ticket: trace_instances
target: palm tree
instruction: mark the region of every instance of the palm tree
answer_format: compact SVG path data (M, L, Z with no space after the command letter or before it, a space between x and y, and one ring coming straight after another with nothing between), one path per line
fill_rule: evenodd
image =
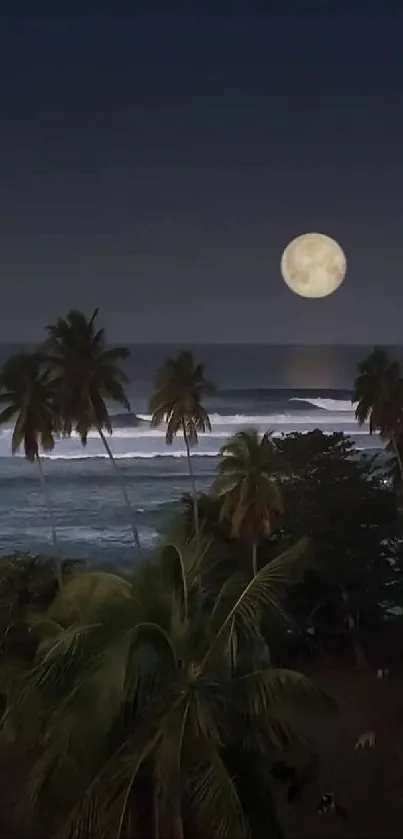
M170 446L179 431L183 433L186 450L193 500L195 534L199 531L197 492L195 478L192 466L191 447L198 444L198 434L211 430L211 423L207 412L202 403L202 399L215 393L215 386L205 379L203 364L196 364L191 352L183 351L174 359L168 359L164 366L157 371L154 392L150 400L149 409L152 414L151 427L159 427L163 422L167 422L166 443Z
M403 384L399 362L391 360L386 351L381 348L377 347L358 365L358 374L355 381L352 401L357 403L355 413L357 421L361 425L368 421L370 434L379 431L382 438L390 441L396 456L401 478L403 482L403 465L400 448L402 433L403 407Z
M12 438L11 448L14 455L22 446L27 460L37 465L50 522L53 543L55 552L56 574L59 586L62 587L62 574L53 509L42 465L40 450L47 452L54 450L55 436L59 429L58 416L55 406L55 396L53 384L48 369L44 367L38 354L21 353L10 356L4 364L0 374L0 402L5 406L0 414L0 424L5 424L14 419L15 423Z
M305 540L260 570L251 581L236 572L224 585L217 600L213 600L200 584L203 552L197 549L185 557L172 545L166 546L162 555L137 569L132 581L94 572L78 576L64 588L37 630L44 633L40 656L14 711L23 720L29 706L31 730L38 713L45 750L33 769L30 788L32 798L49 813L52 800L57 800L65 819L63 835L75 836L160 837L251 837L250 827L261 806L267 814L271 766L293 750L307 755L306 743L293 726L291 713L300 700L308 708L311 700L323 704L324 694L303 676L292 671L274 669L259 629L264 612L278 607L280 593L300 569ZM247 766L256 795L251 797L251 784L244 784ZM11 726L12 708L7 719Z
M257 548L260 541L270 536L275 530L279 516L284 510L280 491L273 478L273 472L279 464L270 434L264 434L261 439L255 429L239 431L223 445L220 451L220 459L217 469L217 475L213 483L212 492L222 500L221 517L231 522L233 536L240 537L251 546L253 575L257 574Z
M59 317L56 323L47 327L48 339L43 347L43 351L55 377L54 385L58 396L62 433L68 437L73 430L78 433L83 447L87 442L88 433L92 429L96 429L117 476L129 514L135 545L140 548L138 531L135 524L127 491L123 477L116 463L105 433L112 434L112 423L106 402L117 402L129 411L130 407L124 387L128 379L119 364L129 356L129 349L122 347L107 349L104 329L97 329L96 320L98 313L97 308L89 320L81 311L73 310L69 311L65 318Z

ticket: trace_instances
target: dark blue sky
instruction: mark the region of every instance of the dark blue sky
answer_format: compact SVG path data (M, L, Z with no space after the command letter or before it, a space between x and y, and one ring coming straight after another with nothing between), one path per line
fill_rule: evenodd
M98 304L112 339L140 341L209 341L287 343L402 342L403 272L403 1L349 3L356 11L334 14L331 0L323 0L321 16L283 0L288 13L195 13L186 14L99 16L11 18L0 20L0 270L3 284L0 339L38 339L41 326L72 305L90 310ZM314 229L338 238L348 257L348 275L343 287L327 300L304 300L291 294L280 278L279 262L284 244L297 234Z

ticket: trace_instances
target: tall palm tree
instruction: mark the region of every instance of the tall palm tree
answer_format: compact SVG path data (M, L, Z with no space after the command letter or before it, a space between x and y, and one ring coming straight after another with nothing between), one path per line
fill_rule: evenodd
M399 362L391 360L386 351L376 346L373 351L358 365L358 373L355 380L352 401L357 403L355 413L357 421L361 425L368 421L370 434L378 431L383 439L389 440L393 448L397 461L401 478L403 482L403 463L401 455L401 444L403 420L403 384Z
M117 402L129 411L130 407L124 386L128 380L120 365L130 354L128 349L123 347L107 348L104 329L98 329L96 323L98 308L89 319L80 311L70 309L65 318L59 317L56 323L47 327L48 339L43 347L43 351L55 377L54 384L59 404L62 433L68 437L73 430L79 434L82 445L86 445L89 431L94 428L98 433L118 479L129 514L135 545L140 548L139 534L134 519L124 479L117 465L105 433L112 434L112 423L106 402Z
M23 447L26 459L37 465L50 522L55 555L56 574L59 585L62 586L62 572L53 509L42 465L41 450L48 452L54 450L55 436L59 430L58 415L55 406L55 397L53 384L48 369L44 367L38 354L21 353L13 355L5 362L0 373L0 404L6 405L0 413L0 424L5 424L15 419L11 445L13 455Z
M249 830L257 811L266 809L270 790L270 768L291 749L306 753L306 745L287 715L301 700L305 710L311 699L323 706L324 694L298 673L273 668L259 629L264 612L277 607L282 589L300 569L305 540L260 570L252 581L237 573L227 580L216 601L200 585L203 551L195 550L185 558L173 545L166 547L162 556L138 568L131 582L105 574L85 574L69 583L42 622L44 637L39 656L16 710L23 719L29 706L31 727L35 724L37 708L45 750L33 770L30 789L34 802L42 801L48 814L53 800L57 800L68 836L160 837L249 837L257 834ZM251 801L251 785L238 782L247 765L257 796Z
M222 500L221 517L231 522L233 536L240 537L250 545L252 557L252 567L253 575L257 574L257 547L261 540L270 536L276 528L279 515L284 511L280 490L272 476L278 465L278 460L270 434L266 433L261 438L255 429L239 431L223 445L220 451L220 459L217 469L217 475L213 483L212 492Z
M168 359L164 366L157 371L154 392L150 400L149 409L152 414L151 427L157 427L163 423L167 422L166 443L170 446L179 431L183 434L186 450L193 500L195 534L199 531L197 492L196 483L192 465L191 447L198 444L198 434L211 430L211 423L207 412L202 403L202 398L215 394L215 388L213 384L205 379L203 365L196 363L192 353L188 351L181 351L175 359Z

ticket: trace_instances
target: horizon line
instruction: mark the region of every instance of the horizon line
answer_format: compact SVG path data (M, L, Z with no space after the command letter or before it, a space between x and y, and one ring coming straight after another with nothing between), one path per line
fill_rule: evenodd
M403 343L398 343L377 341L344 343L319 341L315 342L264 342L256 341L252 342L220 341L212 341L207 342L195 340L161 341L162 340L150 341L138 341L121 338L109 340L105 343L114 345L122 343L131 346L137 346L150 347L154 346L169 347L193 346L210 347L319 347L334 347L347 348L379 346L390 347L403 347ZM21 345L37 346L41 341L26 338L22 338L18 340L0 340L0 346Z

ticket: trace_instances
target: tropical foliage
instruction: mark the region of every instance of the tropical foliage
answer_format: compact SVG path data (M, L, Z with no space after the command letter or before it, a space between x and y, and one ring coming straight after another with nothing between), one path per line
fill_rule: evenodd
M353 401L357 403L356 410L356 417L360 425L368 421L370 433L378 431L384 439L389 440L397 462L400 474L400 482L403 483L403 463L400 450L402 431L403 409L403 384L399 362L391 360L386 351L381 348L377 347L358 366L358 373L354 387Z
M198 515L196 483L191 461L191 447L198 444L198 433L204 433L211 430L211 425L208 413L202 403L203 399L215 393L215 386L205 378L203 365L195 362L192 352L182 351L175 359L168 359L164 366L157 371L153 395L150 400L150 410L152 414L151 427L159 427L164 421L167 425L166 434L166 443L170 446L178 433L182 433L184 440L192 489L195 531L198 532Z
M269 537L277 528L279 517L283 511L283 503L278 484L273 478L274 471L279 465L274 445L270 435L266 434L260 439L257 431L253 429L237 432L221 449L216 478L211 491L221 500L221 518L231 521L231 532L233 536L240 537L250 546L252 558L252 574L257 574L257 548L262 539Z
M193 545L184 556L173 546L167 546L156 560L140 567L131 581L100 573L80 575L62 590L37 628L45 634L37 660L16 705L6 718L6 728L21 731L20 721L31 708L30 725L37 724L43 744L43 753L32 769L30 788L31 800L38 808L53 799L63 813L63 835L86 836L148 836L249 837L254 814L240 781L246 764L260 786L263 806L270 793L270 770L279 759L310 760L308 744L293 727L291 712L301 701L305 707L328 707L329 699L302 675L272 666L270 652L259 630L266 610L278 610L283 589L300 574L306 545L303 540L259 571L252 581L236 570L213 602L201 585L204 552Z
M119 481L128 511L135 544L140 547L138 531L134 521L129 498L123 477L117 465L105 434L112 434L112 423L107 403L116 403L129 410L130 406L124 389L128 379L120 364L129 356L129 350L124 347L107 348L104 329L97 327L96 321L98 313L97 308L89 319L80 311L70 309L65 318L59 317L55 323L47 327L48 338L42 349L43 355L53 375L53 385L56 396L62 434L69 437L73 430L79 435L82 445L86 445L89 431L94 428L99 435Z
M305 434L291 434L275 441L280 455L285 459L290 471L282 487L285 509L282 521L283 535L295 539L304 534L310 536L313 567L307 571L303 585L291 593L292 601L289 607L295 618L296 634L310 645L314 642L322 648L333 644L339 639L351 641L358 652L358 641L369 632L376 632L383 619L382 602L399 597L400 575L391 557L395 556L395 539L398 532L397 506L393 489L384 483L384 472L380 467L378 456L360 456L351 440L341 433L325 434L318 430Z
M351 440L342 433L325 434L317 431L291 434L271 440L270 471L281 492L283 511L275 531L262 533L258 551L258 565L268 562L288 545L305 535L309 535L311 562L301 583L290 588L285 607L292 618L292 632L284 633L284 625L276 628L270 620L270 642L283 657L297 648L307 653L345 641L354 645L369 633L376 633L383 622L385 605L391 608L402 603L402 567L400 552L398 509L393 488L385 483L385 469L376 457L361 457ZM231 519L222 518L222 498L203 493L199 498L200 525L207 542L205 566L208 570L208 585L216 591L217 581L222 583L234 567L250 570L250 553L241 534L233 534ZM185 496L167 531L178 539L190 538L194 532L189 501ZM351 624L351 616L360 628L359 633Z
M55 835L72 839L133 839L206 839L211 836L256 839L283 837L274 792L275 778L291 779L290 800L316 761L300 723L311 712L334 707L322 690L295 669L295 660L333 648L353 650L358 665L367 664L368 643L403 602L403 555L401 533L401 505L382 457L362 455L344 434L313 432L276 437L245 428L222 446L211 488L198 495L190 450L211 427L204 401L214 390L191 353L181 353L158 371L151 403L152 425L166 424L167 444L183 433L192 487L161 535L160 546L123 576L100 567L89 570L58 561L58 583L49 562L33 556L8 557L0 568L0 699L3 713L1 731L4 749L29 763L19 796L24 821L19 823L19 835ZM11 449L37 464L47 494L40 454L53 450L57 437L77 433L84 446L91 430L98 432L114 464L107 436L112 432L111 402L128 406L122 363L128 355L125 348L107 349L103 330L96 327L97 312L89 319L74 310L48 328L47 339L37 353L12 356L0 374L1 423L15 422ZM403 389L399 365L377 348L359 367L354 396L358 421L379 434L393 453L391 470L401 469Z
M37 649L39 638L32 630L31 619L34 614L42 615L53 601L58 591L58 582L55 577L52 560L41 556L19 553L3 557L0 567L0 669L5 660L16 659L27 661L31 660ZM78 561L64 560L61 568L64 581L68 582L80 565Z
M0 374L0 402L4 407L0 414L0 425L4 425L14 420L14 428L11 440L11 448L13 455L23 448L26 459L37 465L50 523L55 556L59 555L55 519L41 460L41 452L51 452L55 444L55 436L60 430L59 414L56 406L54 384L47 367L44 366L39 354L20 353L11 356L4 364ZM55 558L56 576L61 587L62 583L60 560Z

